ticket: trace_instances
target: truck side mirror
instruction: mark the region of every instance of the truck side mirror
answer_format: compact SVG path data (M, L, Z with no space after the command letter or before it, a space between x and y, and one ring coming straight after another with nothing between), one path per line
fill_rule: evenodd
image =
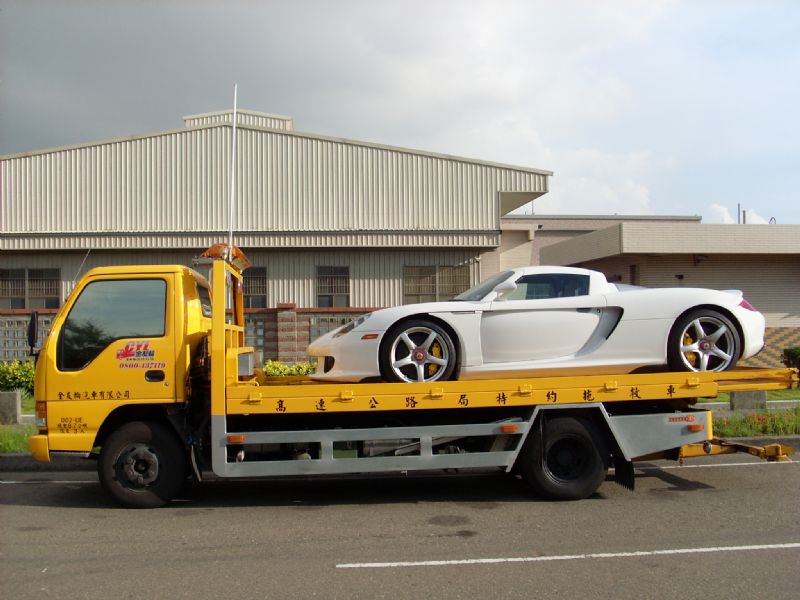
M28 326L27 334L28 340L28 344L30 347L30 356L36 356L35 348L38 340L38 313L34 311L31 316Z

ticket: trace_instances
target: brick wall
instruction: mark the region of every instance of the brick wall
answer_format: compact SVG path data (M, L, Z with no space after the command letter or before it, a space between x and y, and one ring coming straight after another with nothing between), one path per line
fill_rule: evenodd
M767 327L765 333L765 347L759 354L738 364L742 366L769 368L779 368L785 366L782 361L783 349L791 347L796 347L800 346L800 327Z

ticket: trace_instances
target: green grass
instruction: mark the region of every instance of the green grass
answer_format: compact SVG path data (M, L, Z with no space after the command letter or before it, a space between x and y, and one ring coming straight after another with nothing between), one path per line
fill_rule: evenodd
M0 453L23 453L28 452L27 438L36 432L36 428L32 425L27 424L25 425L0 425Z
M35 410L35 403L33 395L25 390L19 390L21 395L21 414L34 414Z
M800 406L784 411L761 411L749 414L735 414L729 417L715 419L713 423L715 437L746 437L769 436L796 435L800 434Z
M771 390L767 391L767 401L794 400L800 400L800 389L793 389ZM721 392L715 397L706 397L697 399L699 403L710 402L730 402L730 394L727 392Z

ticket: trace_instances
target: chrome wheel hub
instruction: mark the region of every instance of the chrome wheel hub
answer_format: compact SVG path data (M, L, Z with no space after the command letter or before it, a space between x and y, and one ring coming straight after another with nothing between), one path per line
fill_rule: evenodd
M392 370L397 377L403 381L410 382L431 382L439 379L452 358L449 354L446 342L438 332L427 327L411 327L398 335L391 346Z
M708 315L693 320L685 327L680 336L681 344L681 360L687 369L693 371L724 371L735 359L735 336L726 323L716 317Z

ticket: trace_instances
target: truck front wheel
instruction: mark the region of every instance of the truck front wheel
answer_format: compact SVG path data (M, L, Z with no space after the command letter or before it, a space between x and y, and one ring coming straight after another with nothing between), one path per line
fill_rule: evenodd
M518 458L518 467L524 479L540 497L556 500L574 500L586 498L597 490L606 477L610 456L605 439L590 421L571 417L559 417L546 420L540 430L531 432Z
M186 454L175 434L161 423L136 421L125 424L109 436L102 446L98 463L98 473L101 484L113 499L123 506L131 508L154 508L164 505L177 495L187 476L187 465Z

